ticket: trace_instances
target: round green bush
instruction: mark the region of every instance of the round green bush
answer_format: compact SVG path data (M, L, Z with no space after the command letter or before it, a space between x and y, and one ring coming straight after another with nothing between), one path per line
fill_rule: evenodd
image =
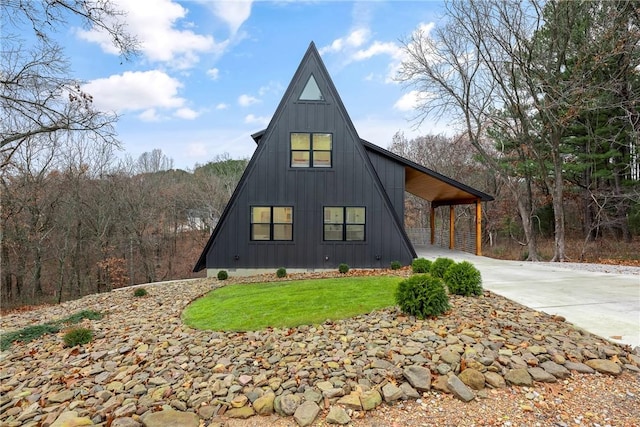
M136 290L135 288L134 295L136 297L143 297L147 295L149 293L143 288L137 288Z
M412 267L412 272L415 274L425 274L430 272L431 264L432 266L432 261L424 258L418 258L413 260L411 265Z
M73 347L77 345L88 344L93 338L93 331L89 329L85 328L74 328L65 333L66 334L62 337L66 347Z
M457 295L468 296L474 295L479 296L483 294L482 280L480 271L471 263L467 261L463 261L449 267L444 276L444 280L447 285L450 292Z
M390 264L390 268L393 270L397 270L401 268L402 268L402 264L398 261L392 261Z
M436 317L446 312L450 307L448 296L444 285L441 279L425 274L423 275L415 275L399 283L395 296L396 303L404 313L423 319L430 317Z
M219 280L225 280L228 278L228 274L227 271L223 270L220 270L217 274L218 281Z
M338 266L338 270L341 274L345 274L349 271L349 267L347 264L343 263L342 263Z
M279 278L283 278L287 276L287 272L285 268L283 267L282 267L278 269L277 268L276 275Z
M455 261L449 258L443 257L438 257L431 265L430 270L430 274L435 277L443 279L447 270L451 265L455 264Z

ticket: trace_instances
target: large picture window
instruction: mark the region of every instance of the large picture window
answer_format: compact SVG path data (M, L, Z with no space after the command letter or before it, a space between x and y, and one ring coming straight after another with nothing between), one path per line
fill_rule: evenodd
M290 167L303 168L330 168L332 165L332 134L328 133L292 133L290 138L291 158Z
M255 206L251 208L251 240L258 241L289 241L293 240L293 207L265 206Z
M365 232L366 216L364 207L324 207L323 218L324 216L324 241L365 241Z

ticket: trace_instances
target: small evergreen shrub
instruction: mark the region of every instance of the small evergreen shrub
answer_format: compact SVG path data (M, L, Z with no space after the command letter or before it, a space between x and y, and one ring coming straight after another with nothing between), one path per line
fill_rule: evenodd
M89 329L85 328L75 328L70 330L64 335L63 340L66 347L73 347L77 345L88 344L93 338L93 331Z
M85 319L92 320L99 320L103 318L103 314L99 312L92 310L83 310L79 312L69 316L61 321L64 323L75 324L80 322Z
M338 270L341 274L345 274L349 271L349 267L347 264L343 263L342 263L338 266Z
M471 263L467 261L463 261L449 267L445 274L444 279L448 287L450 292L457 295L468 296L474 295L479 296L483 294L482 280L480 271Z
M432 266L432 261L424 258L418 258L413 260L411 265L412 267L412 272L415 274L425 274L430 272L431 264Z
M415 275L399 283L395 296L396 302L402 311L407 314L422 319L429 317L437 317L450 309L449 299L444 285L441 279L426 274L421 275Z
M220 270L217 274L218 281L219 280L224 280L228 279L228 275L227 271L223 270Z
M276 275L279 278L283 278L287 276L287 272L285 268L283 267L282 267L278 269L277 268Z
M13 342L30 342L47 334L59 332L60 328L58 326L50 324L45 324L41 325L37 325L29 326L17 331L3 333L0 338L0 351L4 351L10 348Z
M390 264L390 268L393 270L397 270L401 268L402 268L402 264L398 261L392 261Z
M447 270L451 265L455 264L455 261L449 258L443 257L438 257L431 265L430 270L430 274L435 277L443 279Z
M135 288L134 295L136 297L143 297L149 294L148 293L145 288L137 288L136 290Z

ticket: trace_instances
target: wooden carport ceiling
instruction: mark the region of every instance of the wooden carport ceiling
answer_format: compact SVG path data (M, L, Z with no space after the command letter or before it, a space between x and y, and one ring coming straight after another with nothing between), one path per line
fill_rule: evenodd
M434 206L443 205L470 204L481 198L462 189L440 179L410 167L405 167L405 190L414 195L431 202Z

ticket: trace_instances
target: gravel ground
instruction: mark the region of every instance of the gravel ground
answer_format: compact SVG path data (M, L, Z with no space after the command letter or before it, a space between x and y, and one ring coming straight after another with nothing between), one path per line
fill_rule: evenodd
M563 268L580 271L586 271L603 273L607 273L629 275L640 275L640 267L621 265L586 263L574 263L568 262L562 263L540 262L538 264L556 268Z

